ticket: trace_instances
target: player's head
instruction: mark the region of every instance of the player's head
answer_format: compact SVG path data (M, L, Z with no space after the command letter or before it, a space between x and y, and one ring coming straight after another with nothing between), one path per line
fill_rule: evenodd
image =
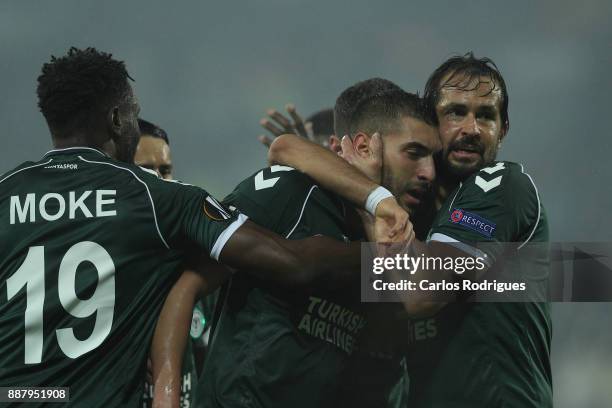
M508 107L508 97L505 81L493 61L488 58L477 58L470 52L462 56L456 56L447 60L434 71L426 83L424 97L428 112L438 126L442 145L442 164L446 174L454 178L463 179L479 169L494 161L502 140L509 128Z
M388 80L381 78L373 78L357 83L343 91L337 99L334 108L334 134L340 138L350 134L350 126L354 113L359 107L363 103L387 92L396 91L402 91L402 89L394 83Z
M161 178L168 180L172 180L172 165L171 154L169 146L169 140L166 132L158 126L146 120L139 118L138 123L141 135L134 157L134 163L142 167L156 171Z
M425 197L435 177L433 154L439 146L437 131L428 121L422 109L422 101L417 95L408 93L389 81L377 78L358 83L348 89L338 98L339 112L334 118L340 118L348 113L350 117L345 117L335 126L350 136L357 153L365 156L370 154L370 138L376 132L381 135L383 142L383 165L382 184L392 192L403 207L410 211L416 209ZM346 101L353 100L352 106Z
M139 107L129 82L130 77L123 62L113 59L111 54L101 52L93 48L79 49L72 47L65 56L59 57L52 56L50 61L43 65L41 74L38 78L38 105L47 122L56 146L67 147L77 145L84 145L102 148L122 161L131 162L140 135L137 122Z
M314 139L313 141L318 144L327 147L329 146L329 141L334 132L334 109L327 108L314 113L304 120L306 123L310 122L312 127L312 134Z

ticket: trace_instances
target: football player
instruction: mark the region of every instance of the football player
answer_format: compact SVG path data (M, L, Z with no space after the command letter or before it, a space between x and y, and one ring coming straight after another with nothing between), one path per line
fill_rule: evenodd
M148 369L152 375L146 377L142 406L146 408L153 405L154 395L154 382L158 381L163 390L176 389L180 392L179 401L181 406L193 406L193 394L192 389L195 385L202 363L207 343L206 331L210 330L210 325L215 295L211 294L200 301L200 294L206 283L202 276L192 270L186 270L181 276L166 298L154 335L151 365ZM139 118L138 123L141 134L134 158L134 163L139 166L156 172L161 179L172 180L172 161L167 132L149 121ZM172 369L172 360L164 357L165 346L171 340L167 338L174 336L181 317L170 315L166 311L170 304L177 303L182 299L193 305L189 340L185 345L185 352L182 359L180 379L168 378L168 371ZM172 328L164 328L165 321L171 321ZM159 392L160 398L164 396L164 392Z
M548 241L548 223L535 183L519 164L494 159L509 128L507 91L505 81L491 60L468 54L445 61L428 79L424 96L432 116L438 124L442 146L438 184L439 211L429 232L428 246L414 240L409 247L409 253L431 256L452 251L458 256L475 256L487 260L488 271L505 262L507 271L512 271L527 259L521 249L528 244ZM410 375L410 407L452 406L457 407L552 407L552 386L550 364L551 326L549 304L540 302L479 303L419 296L406 300L406 308L420 305L423 312L435 315L412 323L411 352L407 359ZM270 156L274 162L295 167L315 178L318 182L352 200L360 201L359 185L368 185L366 178L342 161L300 138L289 135L280 137L271 145ZM380 167L380 153L361 152L349 138L342 140L344 156L364 170ZM528 271L536 282L546 282L549 262L545 259Z
M141 135L137 146L134 158L134 163L140 166L154 171L162 178L166 180L172 180L172 174L173 168L168 136L165 130L154 124L139 117L138 122Z
M357 353L362 332L368 323L364 308L359 299L359 279L324 279L309 286L288 291L284 287L240 273L233 276L224 289L221 299L222 310L214 328L210 354L207 359L198 394L198 404L209 407L331 407L346 404L348 393L368 397L368 389L354 389L357 384L349 372L351 356ZM338 100L342 102L348 98L355 107L351 120L356 137L364 143L376 132L382 132L388 146L386 158L388 165L384 183L400 197L405 208L414 209L424 197L434 177L433 154L437 146L437 133L421 114L419 98L382 79L374 79L350 87ZM318 186L309 178L289 167L273 166L258 171L241 183L224 201L225 205L234 206L257 222L288 238L294 239L322 234L340 240L363 239L359 218L351 206ZM389 389L393 384L393 379L385 384Z
M179 399L178 395L180 391L180 401L186 401L186 385L177 386L181 381L185 384L186 369L185 365L191 367L190 361L186 361L188 357L190 342L185 343L186 312L197 297L200 290L201 280L190 271L186 271L177 282L167 298L161 313L154 337L153 373L158 391L155 397L155 405L176 404ZM310 116L305 124L292 105L288 105L287 109L292 121L273 110L268 111L269 120L274 120L285 129L307 132L302 135L320 143L327 140L333 132L333 109L323 110ZM200 333L205 327L210 334L212 311L215 303L211 299L216 300L216 296L209 296L204 299L206 309L195 305L192 318L192 326L189 334L192 338L199 333L200 339L205 337ZM156 168L151 164L163 162L163 149L157 148L148 155L149 168ZM274 135L284 132L262 120L262 125ZM167 135L161 130L149 129L149 134L164 135L167 145ZM146 391L149 404L153 399L153 387L149 386ZM196 376L192 373L187 384L190 390L194 385ZM265 136L261 136L260 141L268 146L272 140ZM185 347L187 352L184 357L180 359L180 353ZM138 163L141 159L138 150L134 160ZM203 344L201 340L195 344ZM341 145L337 140L337 147ZM195 395L191 392L189 397ZM178 367L182 362L182 368ZM206 323L202 324L203 318Z

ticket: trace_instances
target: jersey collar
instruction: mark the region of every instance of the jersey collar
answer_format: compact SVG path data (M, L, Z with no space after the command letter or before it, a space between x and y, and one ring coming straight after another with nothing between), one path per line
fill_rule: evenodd
M95 148L87 147L68 147L70 148L55 149L48 151L43 157L43 159L49 157L57 155L73 155L81 153L94 153L101 156L109 158L107 154L100 150Z

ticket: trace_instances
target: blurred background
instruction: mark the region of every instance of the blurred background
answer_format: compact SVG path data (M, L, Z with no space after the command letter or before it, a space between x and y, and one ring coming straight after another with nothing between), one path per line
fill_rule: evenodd
M553 241L611 241L612 220L606 213L612 209L610 118L612 83L612 2L604 0L567 1L452 1L408 2L272 0L243 2L183 1L173 6L161 1L58 1L50 2L0 1L0 120L3 136L0 152L1 174L26 160L38 160L51 146L43 116L37 111L35 89L40 67L53 55L63 55L70 46L94 46L126 61L142 108L141 116L162 126L170 135L176 178L200 185L219 198L230 192L239 181L265 164L266 149L255 139L262 131L257 123L269 107L280 109L292 101L304 116L325 107L332 107L339 92L353 83L376 75L389 79L410 91L421 91L428 76L446 57L472 50L479 56L492 57L504 75L509 89L511 130L502 147L501 159L522 162L535 180L548 212ZM554 304L553 370L556 407L612 407L612 304L596 303Z

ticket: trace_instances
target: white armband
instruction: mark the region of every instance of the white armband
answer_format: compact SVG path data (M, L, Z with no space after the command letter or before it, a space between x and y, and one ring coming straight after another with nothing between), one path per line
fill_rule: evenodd
M393 197L393 195L390 191L383 187L379 186L370 193L366 201L365 205L365 209L373 216L375 216L376 209L379 203L383 200L389 197Z

